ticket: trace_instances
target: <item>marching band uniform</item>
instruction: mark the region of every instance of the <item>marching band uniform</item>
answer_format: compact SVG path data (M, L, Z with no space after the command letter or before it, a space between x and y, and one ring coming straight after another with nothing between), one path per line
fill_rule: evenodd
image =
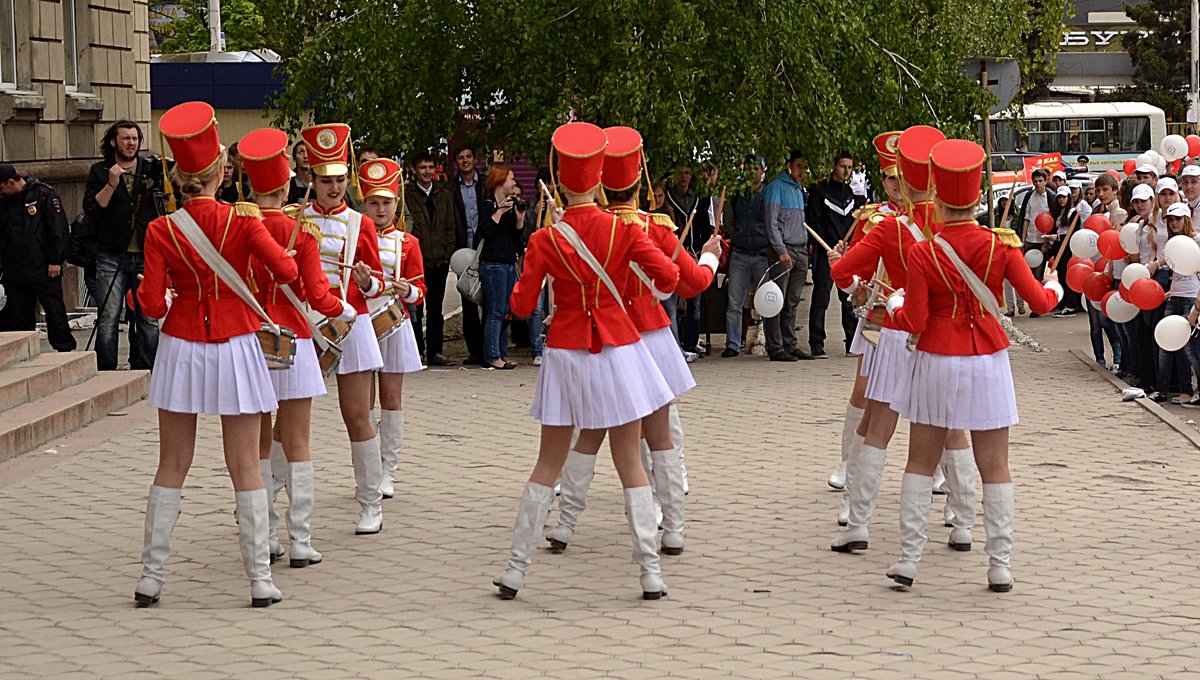
M556 307L530 412L545 426L572 426L582 429L606 429L637 421L668 404L674 395L659 371L622 304L555 225L533 232L526 250L524 270L512 294L512 312L519 317L527 317L537 304L545 276L551 275ZM621 219L590 203L568 205L561 220L572 228L614 281L623 282L630 273L630 260L637 263L662 293L675 290L679 272L641 230L627 227ZM588 123L569 123L557 129L552 140L557 157L559 183L578 196L592 193L600 183L607 140L603 130ZM526 485L515 524L511 553L505 570L493 580L503 598L515 598L538 543L554 497L554 487L530 480ZM627 516L634 548L634 559L640 566L643 598L656 600L665 594L656 543L657 529L649 485L624 489Z
M257 333L262 321L207 265L184 236L171 215L152 220L146 231L144 277L137 294L144 314L163 320L158 353L147 401L159 410L187 414L236 415L265 413L277 407ZM198 195L187 200L184 207L219 252L237 272L248 272L252 255L279 281L295 280L298 267L266 231L253 204L220 204L212 195ZM176 174L203 177L223 158L212 107L202 102L189 102L170 109L162 118L159 126L176 159ZM272 582L268 551L267 493L260 481L257 488L236 491L240 547L254 606L266 606L283 598ZM181 489L153 485L149 493L142 558L143 573L134 594L139 607L158 602L170 549L170 536L179 513ZM175 298L168 302L168 280L174 283Z
M290 567L302 567L320 562L323 558L311 545L311 518L314 502L313 465L311 460L288 461L282 442L272 439L271 457L260 460L261 471L268 494L270 544L272 559L284 554L277 537L278 515L273 504L279 489L286 486L290 500L286 519L290 543ZM326 394L326 388L313 341L309 320L291 303L263 264L255 260L253 272L263 307L274 322L293 330L296 339L293 365L283 370L269 371L277 401L308 399ZM354 320L355 310L331 292L320 263L319 234L311 224L301 225L278 208L261 208L264 225L278 244L295 252L294 258L299 268L299 278L289 286L295 297L322 315L348 322ZM254 194L267 196L287 187L291 180L287 135L280 130L264 128L246 134L238 144L246 174ZM281 427L293 427L294 423L281 423Z
M899 327L919 337L911 378L894 395L893 407L910 422L942 428L980 431L1007 428L1019 422L1008 354L1009 339L997 318L987 312L943 247L931 240L916 244L909 250L906 294L892 296L887 305ZM971 221L945 223L939 234L984 284L993 301L1002 298L1004 280L1008 279L1036 313L1048 313L1063 296L1058 282L1037 283L1018 248L1003 241L1001 237ZM977 144L962 140L948 140L934 146L930 155L937 196L949 209L965 209L978 204L984 150ZM902 586L912 585L924 546L934 478L905 472L902 484L900 520L901 552L899 560L886 574ZM1012 546L1013 504L1012 483L983 484L989 587L1001 593L1011 589L1010 555Z
M412 321L408 311L408 305L422 304L427 290L424 278L424 265L418 238L404 231L393 224L377 236L384 280L388 282L404 279L410 281L410 290L400 310L404 320L400 328L379 343L383 361L380 373L414 373L424 369L416 340ZM380 430L380 443L383 474L381 497L388 500L394 496L395 469L403 441L404 410L381 409ZM401 169L393 159L381 158L366 161L360 168L360 181L366 198L375 195L397 199L398 205L402 205L400 198ZM389 296L378 300L390 300Z
M670 330L670 321L653 289L638 276L626 273L623 289L626 310L659 371L676 398L697 384ZM652 452L643 439L643 460L655 497L662 509L662 552L671 555L681 554L683 549L685 487L682 465L683 433L676 406L672 402L669 411L673 449ZM707 289L714 280L719 258L710 254L701 255L699 265L686 250L680 249L674 223L668 215L646 213L629 204L617 204L607 208L625 224L641 230L660 251L669 258L678 253L679 282L675 292L682 297L690 298ZM587 492L594 474L596 456L570 450L560 480L559 521L547 538L555 552L564 550L572 537L579 515L585 510ZM629 127L611 127L604 130L608 140L602 176L604 189L611 192L627 191L639 183L643 166L641 134Z
M376 297L384 291L383 281L372 274L371 285L365 292L354 280L349 265L360 262L377 271L381 268L374 222L348 207L344 200L338 206L327 208L314 201L303 211L305 221L313 223L321 234L322 267L332 289L354 308L357 315L350 332L341 345L342 355L335 374L340 375L377 370L384 365L370 319L366 299ZM364 441L350 441L356 486L355 497L362 509L355 534L376 534L382 528L381 487L383 475L378 434ZM316 176L338 176L350 173L347 163L350 128L341 122L304 128L301 132L312 171ZM326 258L343 261L347 266L332 265ZM357 231L356 243L351 247L351 231Z

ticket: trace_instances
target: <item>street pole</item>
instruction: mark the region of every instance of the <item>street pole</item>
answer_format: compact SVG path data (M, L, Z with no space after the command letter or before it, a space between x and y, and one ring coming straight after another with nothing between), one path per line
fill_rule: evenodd
M1200 128L1200 0L1191 0L1190 32L1191 94L1191 104L1193 132Z
M221 19L220 0L208 0L208 11L210 42L210 51L217 52L223 51L221 36L222 32L221 27Z
M989 228L994 228L994 207L993 202L994 198L992 152L992 142L990 124L990 114L986 107L982 114L985 156L985 171L986 175L985 184L988 199L986 212L987 224ZM980 83L986 92L988 88L987 61L980 60ZM1193 2L1200 2L1200 0L1193 0Z

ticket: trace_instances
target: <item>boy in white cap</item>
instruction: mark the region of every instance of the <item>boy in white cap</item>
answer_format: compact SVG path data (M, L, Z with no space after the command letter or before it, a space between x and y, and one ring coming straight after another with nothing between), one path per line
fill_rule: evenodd
M1200 165L1188 165L1182 169L1179 179L1179 185L1191 211L1193 224L1200 223L1200 178Z

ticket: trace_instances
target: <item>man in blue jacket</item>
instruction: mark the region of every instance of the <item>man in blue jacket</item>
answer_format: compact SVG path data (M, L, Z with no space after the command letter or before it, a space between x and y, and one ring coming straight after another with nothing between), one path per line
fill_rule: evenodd
M780 314L764 321L767 351L770 360L792 362L814 358L798 348L795 331L796 311L802 296L808 269L808 236L805 225L805 203L802 185L808 173L808 162L800 151L792 151L784 170L766 187L764 198L764 221L769 244L770 278L774 279L784 293L784 304Z

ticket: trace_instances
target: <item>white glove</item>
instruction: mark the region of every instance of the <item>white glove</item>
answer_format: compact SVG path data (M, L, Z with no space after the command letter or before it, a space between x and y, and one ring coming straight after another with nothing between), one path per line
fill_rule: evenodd
M1058 281L1050 281L1045 283L1044 284L1044 288L1052 291L1056 294L1057 302L1061 302L1064 296L1064 291L1061 285Z
M904 306L905 302L903 291L896 291L887 300L886 308L889 314L894 315L897 310Z
M341 303L343 308L341 313L336 318L340 321L349 323L355 320L358 315L354 307L342 299Z
M167 290L164 294L165 303L168 311L171 309L173 302L174 296L170 290Z
M848 295L853 295L861 284L861 280L858 275L854 275L851 284L844 288L839 289Z

